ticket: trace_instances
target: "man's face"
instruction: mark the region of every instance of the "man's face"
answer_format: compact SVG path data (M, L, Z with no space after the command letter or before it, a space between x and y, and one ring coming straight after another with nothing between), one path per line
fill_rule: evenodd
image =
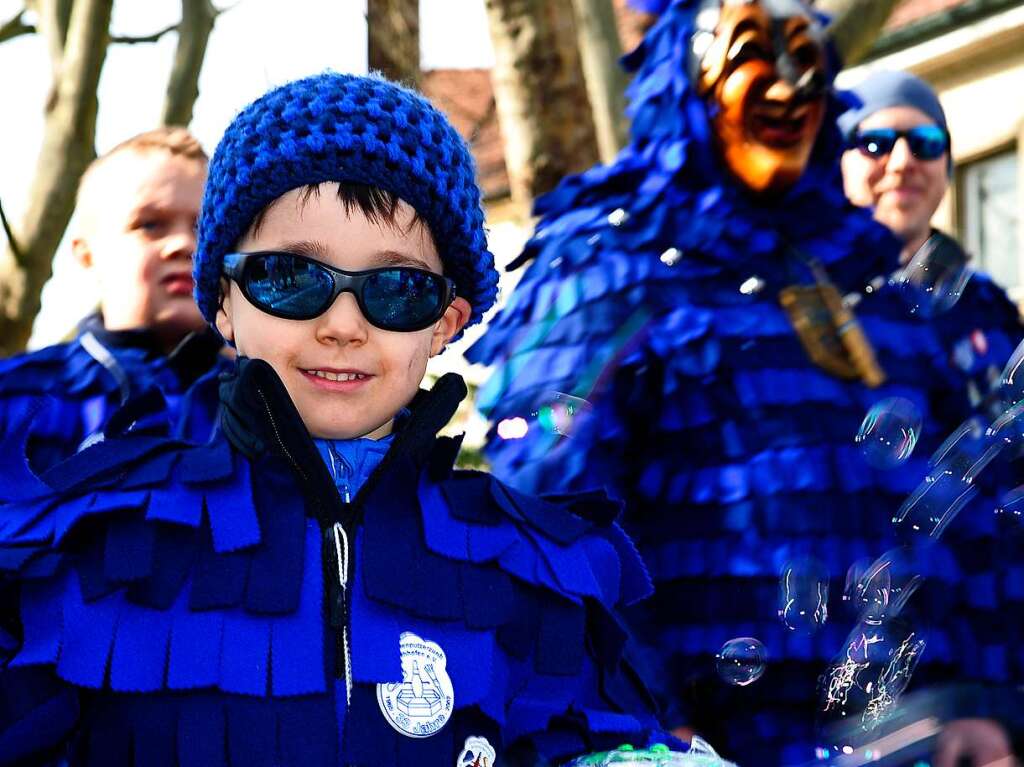
M109 157L88 181L79 202L80 230L72 245L76 258L97 276L104 324L110 330L150 329L170 347L188 333L206 326L192 296L192 258L196 247L195 229L207 173L204 164L160 150L141 152L127 150Z
M846 151L842 159L842 171L846 195L855 204L862 207L873 207L875 219L887 226L902 240L909 242L929 231L931 219L948 188L948 153L932 160L922 160L912 156L906 138L899 138L888 155L872 157L855 148ZM867 118L857 127L860 131L881 128L904 130L923 125L933 125L934 121L918 109L906 105L879 110Z
M713 115L712 123L724 163L733 176L755 193L783 192L800 178L810 157L825 110L823 50L813 34L811 21L795 3L775 2L791 15L770 14L763 3L726 3L721 6L713 32L697 33L695 44L707 47L700 58L697 89L708 102ZM703 44L697 41L703 33L705 37Z
M389 434L393 417L412 400L424 376L428 357L438 353L470 316L470 306L463 298L457 298L439 321L424 330L409 332L386 331L372 325L364 318L352 293L343 292L323 314L307 321L274 317L251 305L233 281L228 284L216 322L221 334L236 345L239 354L267 361L281 379L309 432L316 438L349 439L365 436L376 438ZM257 231L247 233L238 245L238 252L277 251L296 253L349 272L395 265L413 266L440 273L443 266L430 234L421 223L411 226L413 209L400 201L394 227L369 221L356 207L348 214L336 195L337 184L322 184L320 193L303 200L303 190L292 190L274 202L266 212ZM329 380L325 374L336 378L341 374L358 375L354 380Z

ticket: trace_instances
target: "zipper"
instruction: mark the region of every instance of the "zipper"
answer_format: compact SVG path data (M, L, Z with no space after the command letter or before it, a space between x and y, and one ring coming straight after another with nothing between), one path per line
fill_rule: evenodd
M347 589L349 578L349 570L350 552L348 535L344 527L340 522L335 522L331 529L336 557L338 583L340 587L336 592L336 598L341 625L334 628L339 631L341 644L338 649L343 667L346 689L346 706L350 705L352 688L351 673L351 656L349 642L348 609Z
M325 583L327 587L327 603L326 608L328 623L334 631L336 642L334 674L336 678L344 678L346 687L346 707L350 706L352 686L351 671L351 657L349 641L350 627L350 605L347 596L347 588L353 574L354 566L350 543L350 530L339 520L326 527L322 527L322 557ZM294 469L306 483L310 485L310 478L288 450L281 437L271 409L262 391L257 388L257 392L263 404L277 443ZM349 498L346 492L345 505L349 505Z

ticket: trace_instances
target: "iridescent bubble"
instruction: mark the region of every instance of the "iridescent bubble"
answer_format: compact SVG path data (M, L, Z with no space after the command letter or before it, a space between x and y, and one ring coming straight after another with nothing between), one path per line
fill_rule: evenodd
M905 689L924 649L925 643L919 632L903 620L875 625L864 622L859 623L849 635L842 649L818 681L821 723L833 725L843 722L855 722L864 729L873 729L890 713L899 696Z
M973 481L1001 451L1005 443L987 432L982 421L976 417L964 422L930 457L928 474L901 506L893 518L893 522L905 539L938 538L959 512L978 493Z
M861 717L861 726L868 731L873 730L889 718L893 712L900 696L905 691L926 647L926 641L922 639L914 632L910 632L893 651L887 662L882 668L873 684L866 691L869 697Z
M864 575L872 563L871 557L861 557L852 564L848 569L846 575L842 600L843 602L850 603L857 607L859 598L858 591L860 583Z
M879 625L887 619L897 617L911 596L923 582L922 564L919 550L908 547L897 547L885 553L869 566L859 580L855 592L855 601L861 610L861 620L870 625Z
M716 668L720 677L729 684L737 686L746 686L758 680L763 674L766 668L767 652L762 642L755 638L749 637L740 637L729 640L725 643L716 655Z
M1007 406L1014 405L1024 400L1024 342L1020 343L1014 351L1002 371L1000 379L1000 394L1003 401Z
M922 423L920 412L915 404L909 400L899 397L890 397L875 403L865 417L855 438L867 462L874 467L887 470L897 467L911 455L917 443L921 431Z
M593 409L592 405L585 399L560 392L550 392L543 397L543 403L533 414L541 428L547 432L564 436L570 436L578 419Z
M1024 484L1004 494L995 510L995 513L998 519L1015 528L1020 525L1024 519Z
M941 235L933 235L922 246L903 270L898 273L895 280L912 314L928 318L946 312L957 303L973 273L968 267L966 254L950 239Z
M813 634L825 624L828 618L829 575L824 565L818 560L812 557L801 557L786 562L780 575L778 615L783 624L791 631L803 634Z

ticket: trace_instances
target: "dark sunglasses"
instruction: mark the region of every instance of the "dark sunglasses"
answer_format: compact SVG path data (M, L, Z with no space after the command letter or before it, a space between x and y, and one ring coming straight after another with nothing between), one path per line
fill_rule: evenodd
M223 274L238 284L247 300L262 311L284 319L307 320L323 314L342 292L352 292L365 319L378 328L394 331L416 331L426 328L441 318L455 297L455 285L451 279L424 269L402 266L386 267L354 272L344 271L296 254L284 252L257 252L253 253L230 253L224 257Z
M906 130L899 130L888 128L881 128L859 131L850 138L850 146L873 158L883 157L891 153L897 141L905 137L912 155L919 160L934 160L939 158L949 149L949 135L942 127L935 125L923 125Z

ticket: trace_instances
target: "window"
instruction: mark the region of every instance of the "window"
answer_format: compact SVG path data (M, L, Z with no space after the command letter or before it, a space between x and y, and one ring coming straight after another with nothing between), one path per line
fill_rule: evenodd
M1018 154L1015 148L963 165L961 172L961 190L963 203L961 211L965 248L976 258L978 267L986 272L1016 300L1024 299L1024 277L1020 263L1022 252L1020 240L1020 195L1018 187Z

